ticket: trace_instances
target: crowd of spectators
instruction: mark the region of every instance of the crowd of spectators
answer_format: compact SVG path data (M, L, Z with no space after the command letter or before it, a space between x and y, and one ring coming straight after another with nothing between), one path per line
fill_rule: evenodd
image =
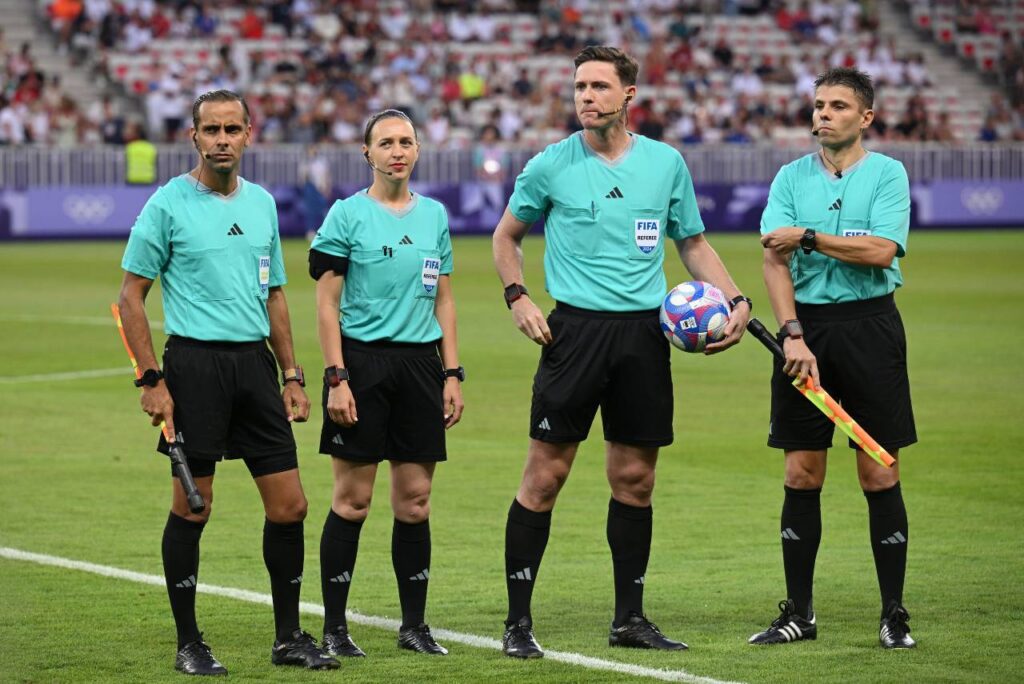
M61 50L75 58L90 56L112 83L135 91L144 101L147 127L155 141L181 140L188 125L188 107L195 94L214 88L232 88L246 94L261 142L356 144L367 113L387 106L409 111L432 146L468 146L492 127L502 142L538 146L578 127L570 96L571 57L587 44L617 44L641 57L640 95L628 114L633 130L677 144L806 141L814 77L827 66L854 65L870 73L878 86L879 103L873 137L887 140L956 141L948 112L927 104L921 94L933 85L921 55L901 52L893 40L880 40L871 2L852 0L785 1L781 0L631 0L623 4L591 0L470 0L387 2L372 0L281 0L201 2L193 0L52 0L48 13ZM726 35L712 30L721 14L761 18L794 49L751 49L732 44ZM1006 140L1024 133L1024 111L1013 97L978 134L967 139ZM197 67L150 50L161 41L202 40L211 48ZM108 141L102 102L90 112L76 112L75 128L80 142ZM113 65L118 54L144 58L143 78L123 83ZM535 18L531 44L522 44L511 19L525 15ZM70 138L66 113L59 126L50 126L41 140L56 142ZM1022 61L1018 47L1007 50L1007 68ZM566 73L546 67L555 62L570 67ZM890 100L889 92L910 94Z

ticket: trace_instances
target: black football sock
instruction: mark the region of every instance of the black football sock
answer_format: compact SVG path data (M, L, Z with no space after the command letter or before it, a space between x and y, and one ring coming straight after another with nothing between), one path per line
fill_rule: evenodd
M162 536L162 556L166 585L177 632L178 648L201 638L195 615L195 603L197 579L199 563L199 543L205 524L190 521L171 512L169 516Z
M813 612L812 600L814 568L822 532L820 501L821 488L805 490L795 489L786 486L781 519L781 532L783 556L788 598L792 599L799 615L809 618Z
M302 580L304 556L303 521L291 523L275 523L266 519L264 528L263 543L263 552L265 564L270 575L276 635L278 641L289 641L293 633L299 629L299 602Z
M549 536L551 520L551 512L534 512L524 507L514 498L508 513L505 540L505 569L509 608L506 624L510 625L522 618L530 616L530 606L536 578Z
M611 497L609 504L607 523L607 537L612 556L614 576L615 600L615 611L613 627L619 627L625 623L631 612L643 615L643 593L645 577L650 552L652 533L652 506L638 507L624 504Z
M325 610L324 633L330 632L339 627L348 627L345 613L349 591L354 572L360 534L363 521L351 521L343 518L329 509L321 537L320 554L322 589Z
M431 542L429 520L425 520L419 523L404 523L395 518L392 539L392 561L398 585L399 597L402 613L402 628L414 627L424 622L431 555Z
M908 518L899 482L887 490L872 492L864 492L869 507L869 525L872 547L882 602L883 612L892 600L902 605L908 542Z

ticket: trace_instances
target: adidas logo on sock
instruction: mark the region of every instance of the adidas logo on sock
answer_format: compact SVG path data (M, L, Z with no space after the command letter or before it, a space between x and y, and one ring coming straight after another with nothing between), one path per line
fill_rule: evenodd
M834 201L832 205L829 207L828 211L837 211L841 208L842 204L842 200L843 199L839 198Z
M329 578L329 582L334 583L347 583L351 582L351 575L349 571L343 571L339 576Z
M301 584L303 579L303 575L300 574L299 576L291 580L290 579L290 584Z
M191 588L196 586L197 584L195 575L191 575L185 579L181 582L175 584L175 587L180 588Z
M609 193L605 195L605 199L614 199L623 198L624 196L620 189L616 185Z
M406 235L399 241L400 246L401 245L409 245L413 244L412 240Z
M429 579L429 571L426 567L424 570L409 578L410 581L425 581Z
M800 537L790 528L787 528L781 532L781 537L784 539L799 541Z
M228 236L243 235L244 233L236 222L229 230L227 234Z
M881 544L886 545L896 545L906 543L907 541L906 537L899 531L897 531L890 536L886 539L881 540Z
M636 579L635 579L633 583L641 585L645 585L645 576L642 576Z
M532 581L533 578L529 567L525 567L523 570L513 573L508 576L511 579L523 580Z
M538 425L538 429L545 430L550 430L551 428L548 419L544 418Z
M336 434L331 441L335 444L340 445L344 445L344 441L341 435L340 434Z

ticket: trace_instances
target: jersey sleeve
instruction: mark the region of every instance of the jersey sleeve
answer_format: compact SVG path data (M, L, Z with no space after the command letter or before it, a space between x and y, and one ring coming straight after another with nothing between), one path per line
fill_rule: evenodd
M788 167L783 167L776 176L771 185L766 206L762 215L760 229L761 234L766 234L775 230L780 227L795 226L796 222L796 216L795 205L789 177Z
M132 227L121 265L123 270L154 281L165 267L170 257L171 245L172 217L164 196L165 192L162 187L147 201Z
M273 229L271 239L271 265L269 283L269 287L279 287L285 285L287 281L283 257L279 228L279 220L276 201L270 196L271 220Z
M909 181L905 168L901 163L893 161L880 179L872 205L869 221L872 236L885 238L897 243L897 257L905 256L909 230L911 205L910 200Z
M348 236L348 224L346 212L343 202L339 200L333 204L311 244L311 249L334 256L349 258L351 250L351 245Z
M548 163L545 151L531 158L515 181L514 189L508 205L510 211L518 220L531 225L545 215L551 206L548 185L547 171Z
M441 224L439 232L438 247L441 263L439 273L443 275L451 274L453 270L453 253L447 211L443 205L440 207L439 220Z
M700 215L692 179L684 160L677 154L677 167L670 198L666 234L670 239L681 239L702 233L706 230Z

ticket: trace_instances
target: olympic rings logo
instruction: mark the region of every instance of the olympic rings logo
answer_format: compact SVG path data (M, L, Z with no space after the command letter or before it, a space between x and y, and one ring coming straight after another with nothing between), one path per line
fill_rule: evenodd
M75 222L81 224L96 224L102 222L111 216L115 208L115 203L111 195L90 195L72 194L65 198L62 205L65 214Z
M962 190L961 199L962 205L971 213L975 215L992 215L1002 207L1004 200L1004 196L1002 190L996 187L969 187Z

